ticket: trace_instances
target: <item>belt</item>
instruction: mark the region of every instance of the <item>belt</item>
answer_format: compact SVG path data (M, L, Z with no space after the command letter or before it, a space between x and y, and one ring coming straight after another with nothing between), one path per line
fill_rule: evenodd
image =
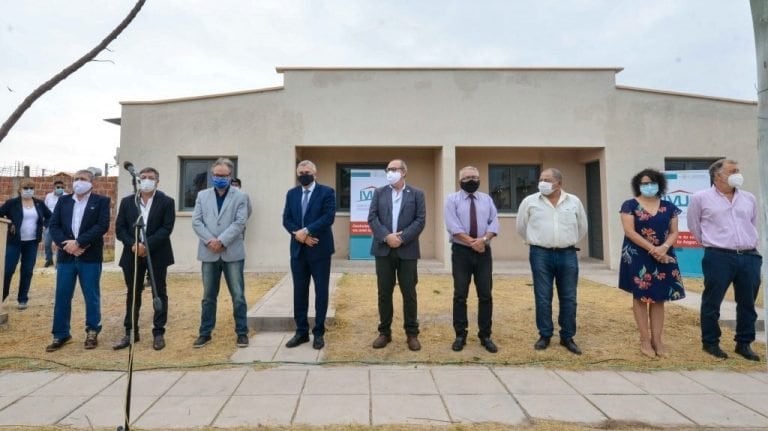
M737 254L741 255L743 254L754 255L759 254L755 248L747 249L730 249L714 247L705 247L706 250L716 251L719 252L733 254Z
M580 251L580 249L574 246L564 247L565 248L549 247L544 247L536 245L531 245L531 247L533 247L549 251Z

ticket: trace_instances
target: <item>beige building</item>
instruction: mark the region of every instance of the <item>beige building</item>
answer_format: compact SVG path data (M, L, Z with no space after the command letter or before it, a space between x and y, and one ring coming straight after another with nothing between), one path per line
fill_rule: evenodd
M190 223L196 190L211 185L207 167L220 155L236 160L237 173L254 206L247 230L247 270L288 269L288 237L281 224L285 192L295 184L295 163L308 158L318 165L318 181L336 188L339 207L335 224L336 259L349 257L349 168L382 168L393 158L403 158L409 165L408 182L426 191L428 221L422 237L422 257L449 263L450 252L442 216L443 197L457 189L457 171L466 164L478 167L482 176L481 191L491 193L500 209L501 231L493 246L496 260L527 259L527 249L514 230L517 206L524 196L535 191L539 171L548 167L558 167L564 174L564 189L582 198L590 218L590 233L580 246L582 256L596 258L616 269L623 235L617 213L622 201L631 196L630 176L647 166L659 169L698 169L725 155L740 161L746 190L758 190L756 103L619 86L614 81L621 68L277 68L284 77L283 87L170 100L122 102L120 162L130 160L139 168L152 165L161 172L160 188L177 200L178 214L173 239L178 268L196 268L196 239ZM122 173L118 195L131 192L127 174Z

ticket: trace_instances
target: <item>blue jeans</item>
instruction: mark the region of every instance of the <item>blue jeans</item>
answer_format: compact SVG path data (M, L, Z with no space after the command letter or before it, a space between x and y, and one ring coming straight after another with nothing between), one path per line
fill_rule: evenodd
M577 254L575 249L563 249L551 250L531 245L529 259L533 275L534 291L536 311L536 324L541 337L552 337L554 328L552 318L553 280L556 285L559 304L559 312L558 321L560 328L560 339L566 339L574 337L576 330L577 286L579 272Z
M86 331L101 331L100 290L100 279L102 268L102 262L83 262L76 259L70 262L58 262L57 267L55 301L52 333L54 338L64 338L71 335L71 304L74 293L76 281L79 280L84 299L86 315L85 324Z
M211 336L216 323L217 299L219 293L221 277L223 273L233 304L233 314L235 325L235 331L237 335L248 335L247 316L247 304L244 292L244 260L226 262L220 259L214 262L202 262L203 297L202 301L201 320L199 331L199 336Z
M44 250L46 262L53 262L52 243L52 238L50 234L50 228L45 228L43 233L44 245Z
M736 315L737 320L736 333L734 340L738 343L752 343L755 339L755 324L757 317L755 309L755 302L760 285L760 271L763 258L757 254L742 254L730 253L706 248L702 262L702 267L704 278L704 289L702 296L700 320L701 324L702 343L706 345L718 345L721 333L718 321L720 316L720 307L729 285L733 283L735 300L737 304Z
M19 259L21 259L21 264L18 295L17 299L19 303L24 303L28 302L28 295L30 288L37 254L38 242L34 240L22 241L18 244L8 243L6 247L5 270L3 288L3 301L9 296L12 277L16 269Z

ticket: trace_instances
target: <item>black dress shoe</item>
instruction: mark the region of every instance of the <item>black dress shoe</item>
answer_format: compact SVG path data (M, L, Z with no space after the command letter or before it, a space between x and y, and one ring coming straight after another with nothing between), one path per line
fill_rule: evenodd
M727 359L728 355L720 348L719 344L703 344L703 350L713 356L720 359Z
M752 350L749 343L737 343L736 345L735 352L743 357L748 360L755 361L760 361L760 357Z
M313 342L312 347L317 350L321 349L325 346L324 337L323 335L315 335L313 339Z
M154 335L153 345L153 349L158 351L163 349L165 346L164 335L160 334L156 334L158 335Z
M490 337L486 338L482 338L480 339L480 343L488 352L492 353L496 353L498 352L498 348L495 344L491 339Z
M55 338L53 339L51 344L46 347L46 352L53 352L59 349L69 342L71 342L72 338L71 336L67 336L63 338Z
M309 335L300 335L296 334L284 345L288 348L293 348L310 341Z
M577 355L581 355L582 353L581 349L578 346L574 341L573 338L569 338L565 339L561 339L559 343L572 353Z
M457 335L452 345L452 350L457 352L462 350L466 343L466 336L463 336Z
M124 349L130 346L130 337L126 335L126 336L123 337L117 342L112 346L113 350L119 350Z
M544 350L549 346L551 337L546 337L542 336L535 342L534 346L534 350Z

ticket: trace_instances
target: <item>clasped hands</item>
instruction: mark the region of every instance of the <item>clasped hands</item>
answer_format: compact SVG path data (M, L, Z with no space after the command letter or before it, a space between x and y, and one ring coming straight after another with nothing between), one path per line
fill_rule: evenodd
M299 242L309 247L312 247L318 243L319 239L310 235L306 229L303 228L293 232L295 239Z
M675 263L675 259L671 256L667 255L668 247L659 246L655 246L648 252L651 256L659 262L663 264Z
M76 240L72 239L70 240L66 240L62 242L63 247L62 248L65 252L76 257L81 256L85 252L85 248L80 247Z
M390 248L396 248L400 247L403 243L403 241L401 237L402 231L394 233L389 234L385 237L385 241Z
M205 243L207 248L211 251L215 253L220 253L224 251L225 247L222 242L218 239L214 238L209 240Z
M145 257L147 253L146 252L146 247L143 243L139 243L137 244L133 244L131 248L132 252L136 254L140 257Z

